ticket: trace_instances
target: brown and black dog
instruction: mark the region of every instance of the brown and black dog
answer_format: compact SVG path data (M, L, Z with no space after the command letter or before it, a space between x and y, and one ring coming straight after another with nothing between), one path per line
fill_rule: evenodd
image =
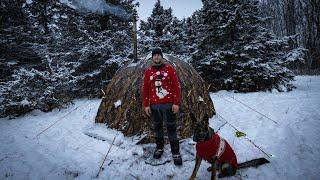
M190 113L191 118L195 125L194 130L193 140L197 143L196 146L196 160L194 169L190 179L195 179L198 170L203 159L211 163L211 167L207 170L212 172L211 179L215 179L217 169L219 172L218 177L220 178L228 176L232 176L236 174L237 169L251 167L255 167L269 162L266 158L261 158L255 159L238 164L236 155L231 147L227 141L222 138L216 133L215 133L213 129L209 127L209 118L206 114L202 120L203 121L198 121L195 117L193 113Z

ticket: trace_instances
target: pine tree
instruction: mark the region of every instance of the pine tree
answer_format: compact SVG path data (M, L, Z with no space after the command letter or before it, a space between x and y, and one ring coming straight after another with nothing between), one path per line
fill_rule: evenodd
M285 88L289 91L292 87L290 81L294 77L291 71L284 66L287 60L285 58L287 54L286 49L288 45L286 41L277 39L266 29L263 26L265 19L261 17L257 0L244 0L240 1L234 0L203 0L203 8L197 12L194 18L199 18L196 20L196 26L198 30L197 37L197 43L198 51L194 54L192 63L204 79L211 84L212 90L226 89L230 90L232 89L243 92L265 90L269 90L276 88L281 91Z
M40 109L44 111L48 111L54 108L63 107L74 98L85 97L99 97L101 94L101 88L107 84L114 74L122 65L131 50L132 40L131 42L132 27L129 21L125 21L110 14L106 15L110 20L107 24L107 28L102 27L100 19L103 15L90 12L81 12L66 5L57 0L34 0L29 3L17 6L15 4L5 1L5 9L14 9L22 13L25 17L23 22L19 22L8 16L2 16L10 19L5 19L5 23L1 22L0 39L0 70L7 69L0 85L0 94L4 94L0 99L1 117L10 116L16 116L35 109ZM129 14L134 11L135 4L130 0L117 0L119 7L123 7ZM10 21L16 21L16 25ZM45 11L41 11L45 6Z
M184 51L183 55L186 57L183 57L190 61L191 58L193 54L197 52L197 48L198 48L197 44L198 30L199 29L198 24L199 26L198 19L199 19L198 14L196 11L191 17L187 17L189 18L183 20L183 32L182 30L183 36Z
M173 17L171 8L165 9L161 4L159 0L155 4L154 9L153 7L152 13L145 23L145 21L141 21L140 28L139 41L141 49L141 53L147 53L155 47L161 47L165 53L173 53L175 48L174 47L176 39L175 35L177 35L176 29L173 26L173 20L175 25L179 24L179 20Z

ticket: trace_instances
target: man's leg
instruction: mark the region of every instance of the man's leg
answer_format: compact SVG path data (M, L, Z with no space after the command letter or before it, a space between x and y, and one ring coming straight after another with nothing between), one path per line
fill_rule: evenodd
M172 104L167 104L164 110L164 121L165 119L168 135L168 136L170 143L171 150L175 166L176 165L182 165L182 159L179 150L179 141L177 137L177 132L176 117L174 113L172 111Z
M158 106L156 105L152 105L151 108L151 116L153 124L153 131L155 136L156 144L156 149L153 155L154 158L157 159L161 158L161 157L163 153L164 144L163 133L163 117L161 112Z

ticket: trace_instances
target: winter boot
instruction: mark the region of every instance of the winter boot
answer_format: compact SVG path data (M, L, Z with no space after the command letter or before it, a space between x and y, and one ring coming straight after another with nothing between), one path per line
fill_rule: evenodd
M180 153L178 154L172 155L174 162L175 165L180 166L182 165L182 159Z
M163 138L156 138L156 150L154 151L153 158L156 159L160 159L163 153L164 143L164 142Z
M175 165L180 166L182 165L182 160L179 150L179 141L177 140L173 140L175 141L170 141L171 150L173 159Z

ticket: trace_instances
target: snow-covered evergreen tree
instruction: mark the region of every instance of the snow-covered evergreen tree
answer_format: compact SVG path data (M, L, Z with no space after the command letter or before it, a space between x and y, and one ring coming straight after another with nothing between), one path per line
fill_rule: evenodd
M147 53L151 51L155 47L161 47L165 53L177 53L177 51L181 51L181 47L182 41L183 34L181 32L183 27L182 21L173 16L171 8L165 9L161 4L159 0L155 4L154 9L153 7L152 13L145 23L145 21L141 21L140 27L139 38L139 47L141 53Z
M39 109L47 111L57 107L62 107L74 98L81 97L98 97L101 93L100 88L107 84L117 69L121 66L131 50L131 43L132 26L129 21L111 14L98 14L94 12L80 11L72 6L62 3L58 0L42 1L33 0L26 3L13 3L10 1L1 1L1 8L15 12L19 12L22 18L13 18L9 16L4 16L5 12L1 12L0 16L7 19L1 19L0 42L0 49L4 51L0 54L0 70L5 72L5 77L1 77L0 92L1 96L0 101L1 117L19 115L34 109ZM124 9L130 16L136 6L132 0L119 0L115 1L107 0L109 4L116 3L115 6Z
M197 12L195 12L192 16L185 19L183 19L183 26L181 34L183 34L183 51L182 53L184 57L182 58L189 61L192 59L192 55L197 52L198 45L197 44L198 27L199 23L197 23L199 18Z
M243 92L265 90L269 90L276 88L281 91L286 89L289 90L293 88L290 82L294 77L291 71L285 67L287 53L287 41L283 40L277 39L266 29L263 26L265 19L261 17L257 0L244 0L240 1L228 0L203 0L203 8L194 14L193 18L196 18L196 25L198 32L196 33L197 51L193 56L192 63L204 79L211 84L212 90L226 89L230 90L232 89Z

